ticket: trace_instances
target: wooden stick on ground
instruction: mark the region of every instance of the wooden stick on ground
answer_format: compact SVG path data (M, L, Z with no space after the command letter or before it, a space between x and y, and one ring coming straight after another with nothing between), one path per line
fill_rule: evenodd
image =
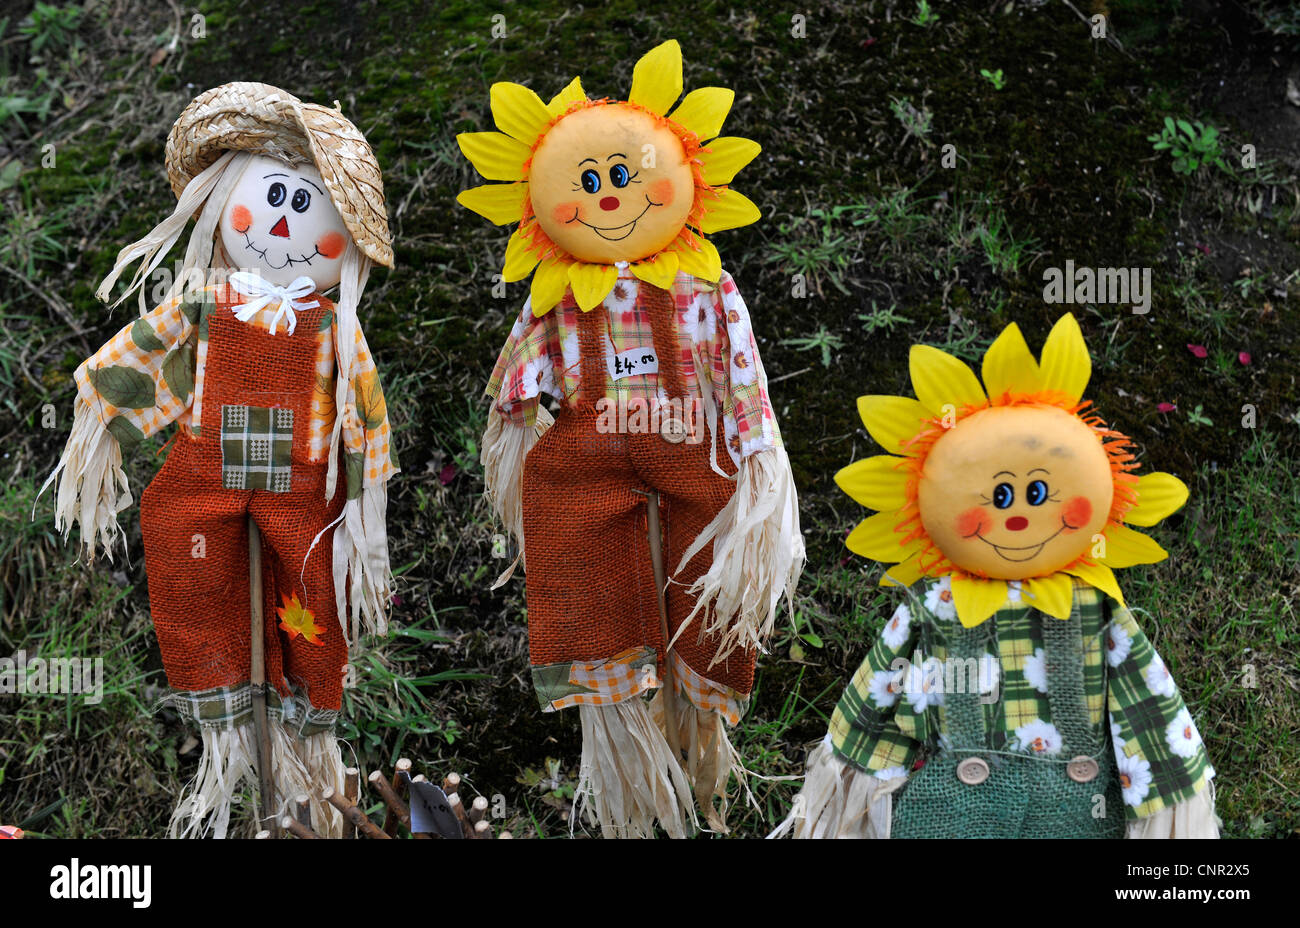
M310 809L310 796L305 794L298 794L295 798L295 815L297 822L309 830L313 828Z
M400 797L404 794L405 782L404 773L409 775L412 764L408 758L401 758L397 761L391 783L392 791ZM395 835L398 822L391 806L386 813L383 828L391 836ZM405 823L409 827L409 822Z
M448 804L459 821L461 825L463 836L466 838L473 838L473 824L471 823L458 793L448 794Z
M275 811L275 796L271 772L272 758L265 694L266 678L264 645L263 590L261 559L261 535L255 522L250 515L248 521L251 657L250 678L255 735L257 744L257 771L261 804L261 822L267 824L274 835L276 830Z
M665 647L664 660L664 678L661 690L663 699L664 718L667 741L676 759L681 760L680 734L672 660L665 590L667 582L663 553L663 536L658 491L652 489L646 493L649 545L652 565L656 586L662 638Z
M303 824L297 819L289 815L284 815L280 821L280 825L284 830L298 838L303 839L319 839L322 837L308 826Z
M376 839L391 839L384 831L375 825L357 805L340 796L331 787L326 787L321 793L321 799L330 803L344 816L345 821L351 822L366 837Z
M394 819L394 830L383 829L391 838L395 832L398 822L409 830L410 826L410 813L408 805L401 799L385 777L381 770L374 770L368 778L368 783L383 799L387 808L388 815Z
M444 778L442 787L445 794L449 797L457 793L461 782L460 774L452 772Z
M345 798L354 804L359 800L359 769L355 767L347 767L345 771ZM344 838L357 838L357 828L345 817Z

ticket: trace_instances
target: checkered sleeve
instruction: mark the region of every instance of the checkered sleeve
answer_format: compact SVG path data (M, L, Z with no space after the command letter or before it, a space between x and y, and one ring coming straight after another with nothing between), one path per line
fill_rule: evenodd
M1108 701L1112 737L1128 820L1142 819L1190 798L1202 791L1214 774L1194 720L1165 665L1128 610L1114 600L1110 601L1111 621L1107 631Z
M562 358L557 325L558 309L539 318L533 317L530 301L525 303L497 360L485 393L492 398L499 412L514 425L533 427L541 393L556 394L556 360Z
M893 614L849 684L831 716L830 735L835 755L871 774L886 772L888 778L909 772L927 732L917 729L917 723L924 723L925 715L910 714L900 718L898 712L903 693L907 662L917 643L917 624L907 606L903 605Z
M767 382L747 308L731 276L724 271L719 282L718 324L712 374L714 384L722 387L719 399L729 444L734 454L742 458L759 451L780 446L781 439L768 392Z
M355 331L355 352L347 402L349 410L355 409L356 415L345 418L342 437L348 464L348 499L355 498L363 488L382 485L399 470L393 449L385 399L374 360L359 325Z
M195 389L195 353L192 339L200 302L179 296L164 303L124 327L97 352L78 367L74 376L80 399L88 405L123 446L128 446L152 435L181 417L193 404Z

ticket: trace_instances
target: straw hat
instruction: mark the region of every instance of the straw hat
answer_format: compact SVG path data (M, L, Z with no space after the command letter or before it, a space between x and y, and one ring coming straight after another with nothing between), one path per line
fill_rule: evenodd
M172 190L179 197L188 182L228 150L247 151L281 158L292 165L310 162L320 171L333 202L361 252L376 263L392 268L393 258L380 169L371 148L360 131L337 110L305 102L278 88L258 82L232 82L204 92L188 105L170 131L166 146L166 165Z

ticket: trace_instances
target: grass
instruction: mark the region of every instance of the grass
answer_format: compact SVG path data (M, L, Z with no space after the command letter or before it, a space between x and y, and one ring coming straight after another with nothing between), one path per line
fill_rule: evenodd
M808 9L807 39L791 35L788 15L703 0L646 7L622 0L562 16L554 0L510 6L506 39L495 39L478 4L392 0L355 17L327 2L291 4L293 17L317 24L282 41L286 10L234 0L206 0L206 38L195 39L164 5L133 5L114 22L106 5L55 4L21 33L19 12L0 31L0 437L4 443L0 559L0 651L114 655L103 703L0 697L0 818L49 835L158 834L197 758L191 735L172 712L149 713L165 683L149 619L137 509L122 513L129 557L87 568L53 535L48 497L27 517L66 434L74 367L131 317L132 306L108 313L92 294L120 247L148 229L172 203L162 169L164 132L195 92L240 75L279 84L310 100L339 103L370 137L384 171L399 267L372 276L363 323L382 372L402 473L390 487L389 542L401 579L392 635L359 661L344 734L366 770L408 755L432 777L456 768L484 795L503 798L504 825L518 835L565 836L581 738L573 713L541 714L529 682L522 582L488 589L511 555L483 500L477 453L485 412L481 393L528 283L493 292L507 236L454 204L455 193L479 181L455 149L455 133L489 129L488 86L519 79L546 97L579 73L593 95L625 93L633 61L652 44L675 35L684 43L687 88L717 84L738 90L725 132L758 139L764 152L735 182L764 211L765 221L715 238L750 307L799 489L810 566L759 670L750 712L733 737L751 769L757 808L732 804L733 833L759 836L787 812L807 748L821 739L835 700L893 607L872 566L846 553L842 539L863 514L829 479L838 467L877 450L856 419L857 394L908 392L907 347L924 341L974 363L1005 324L1016 321L1036 348L1063 308L1042 303L1042 266L1152 267L1154 294L1146 317L1111 306L1074 306L1094 356L1091 395L1107 418L1138 440L1144 465L1180 474L1193 488L1188 508L1155 533L1171 560L1124 572L1124 589L1195 711L1219 775L1219 809L1230 835L1287 836L1299 828L1296 650L1300 414L1293 378L1300 361L1300 198L1293 189L1300 161L1273 118L1219 112L1201 89L1236 76L1289 34L1285 5L1264 5L1277 31L1227 44L1216 24L1142 3L1110 0L1128 55L1078 38L1082 26L1065 6L821 2ZM1183 112L1218 127L1225 153L1256 144L1257 168L1179 176L1146 137L1169 115ZM125 461L136 498L160 463L152 440ZM994 93L978 62L1001 64L1004 86ZM1255 429L1239 427L1245 403L1259 410ZM941 167L940 147L954 145L958 167ZM1192 359L1185 344L1205 344L1209 358ZM54 144L54 166L41 167L44 145ZM600 47L576 66L574 48Z

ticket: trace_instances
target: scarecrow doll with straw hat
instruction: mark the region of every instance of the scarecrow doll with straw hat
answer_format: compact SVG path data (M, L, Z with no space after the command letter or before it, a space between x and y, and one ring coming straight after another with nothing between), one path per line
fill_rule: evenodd
M749 139L718 136L735 94L718 86L696 89L673 108L683 89L681 47L668 40L636 62L627 100L588 99L577 78L547 103L518 83L494 83L490 101L498 131L460 134L461 151L489 183L460 193L459 202L497 224L516 225L506 249L504 280L532 278L530 294L497 361L488 389L493 401L482 450L488 491L501 518L520 542L525 565L532 678L544 712L577 706L584 734L578 798L608 836L650 836L657 822L669 835L682 836L696 820L692 789L711 826L725 831L726 786L737 763L724 726L740 720L752 687L756 652L772 625L778 600L791 594L804 560L795 493L745 304L706 234L755 222L758 208L728 185L760 149ZM540 394L558 399L560 410L553 423Z
M875 510L846 539L850 551L888 564L881 583L907 592L834 710L827 739L810 756L805 784L788 819L775 833L806 837L1217 837L1211 767L1196 726L1165 664L1128 609L1114 571L1167 558L1159 543L1129 526L1152 526L1182 507L1189 491L1170 473L1139 474L1130 439L1105 424L1083 397L1092 366L1078 323L1068 314L1054 325L1037 361L1014 323L1006 328L983 356L982 381L963 362L934 347L913 346L909 364L916 397L862 396L857 403L868 432L889 454L865 458L839 471L835 480L853 499Z
M375 367L358 322L358 308L372 265L393 266L380 170L365 137L338 110L311 104L266 84L238 82L202 93L185 109L166 139L166 166L178 205L155 229L122 250L96 295L107 301L118 278L139 262L116 306L138 291L141 314L77 369L73 428L56 470L56 525L66 536L79 521L81 547L90 559L122 537L116 515L133 501L122 467L122 451L174 423L178 428L163 466L141 496L141 518L151 612L175 708L201 726L203 754L198 773L174 812L170 834L224 836L241 782L261 772L264 810L304 792L316 798L325 784L342 791L343 766L333 729L341 704L349 641L385 630L391 578L385 525L386 481L395 473L386 410ZM158 307L148 309L143 288L193 219L180 274ZM320 802L312 820L341 832L341 816Z

